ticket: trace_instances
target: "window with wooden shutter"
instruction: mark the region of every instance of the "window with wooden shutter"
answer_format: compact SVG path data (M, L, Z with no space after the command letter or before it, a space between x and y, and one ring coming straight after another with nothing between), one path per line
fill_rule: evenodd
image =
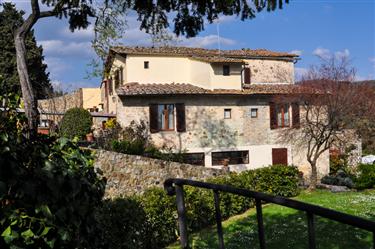
M150 122L149 120L150 126L150 131L151 133L155 133L159 131L158 126L158 105L156 104L150 104L149 109L149 116Z
M186 126L185 109L185 105L182 103L178 103L177 105L176 103L176 108L177 126L177 131L180 132L185 132L186 130Z
M288 161L287 148L273 148L272 151L272 164L275 165L279 164L284 165L288 165Z
M270 111L270 128L273 129L277 128L277 116L276 112L275 103L271 102L269 103Z
M293 103L292 106L292 127L295 128L300 128L300 107L298 103Z
M251 82L251 73L250 68L246 67L244 69L244 84L250 84Z
M270 105L270 123L271 129L289 127L290 125L290 116L289 112L290 104L282 103L278 103L276 104L271 102Z

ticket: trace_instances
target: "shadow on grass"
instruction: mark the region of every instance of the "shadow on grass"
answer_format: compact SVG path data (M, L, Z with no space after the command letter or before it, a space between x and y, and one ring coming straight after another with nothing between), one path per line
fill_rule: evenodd
M266 245L268 249L281 249L292 248L299 249L308 248L307 225L307 219L304 212L290 211L284 215L267 212L265 208L264 217L264 221L266 241ZM370 232L323 218L317 217L316 222L316 241L318 249L368 249L372 248L372 235ZM224 228L225 247L229 249L259 248L259 244L256 217L254 212L246 217L231 223ZM217 236L215 228L211 230L202 231L199 235L193 236L192 248L218 248L217 243Z

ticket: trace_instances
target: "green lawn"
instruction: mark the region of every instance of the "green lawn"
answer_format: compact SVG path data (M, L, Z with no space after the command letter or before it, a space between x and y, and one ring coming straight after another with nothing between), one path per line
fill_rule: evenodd
M308 248L306 215L302 212L272 204L264 205L264 223L266 234L266 243L268 249L275 249L292 248L299 249ZM365 218L375 221L375 190L362 192L332 193L325 191L319 190L313 193L303 192L296 199L302 201L322 206ZM316 221L316 230L317 248L322 249L368 249L372 248L372 234L363 230L318 217ZM225 244L227 249L259 248L255 210L252 209L241 215L233 217L223 222ZM216 227L212 227L190 236L190 245L194 248L217 248L217 240ZM179 248L178 242L167 248L172 249Z

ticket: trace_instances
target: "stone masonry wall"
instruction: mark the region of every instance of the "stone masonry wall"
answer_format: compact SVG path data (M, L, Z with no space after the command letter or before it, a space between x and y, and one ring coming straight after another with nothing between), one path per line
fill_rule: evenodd
M169 178L185 178L195 180L204 180L215 176L226 175L227 171L219 169L207 168L205 167L166 161L139 156L125 154L101 150L97 150L96 153L95 167L101 169L104 175L107 179L106 193L106 197L113 198L143 192L148 188L156 186L158 187L162 187L165 180Z

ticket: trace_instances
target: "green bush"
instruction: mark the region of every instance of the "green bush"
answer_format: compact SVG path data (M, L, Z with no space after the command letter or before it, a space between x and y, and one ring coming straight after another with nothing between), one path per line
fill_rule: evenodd
M96 234L97 228L93 211L100 205L104 192L105 182L96 172L93 166L93 159L89 152L80 150L78 146L65 138L58 139L41 135L30 138L26 137L23 124L26 120L24 116L16 112L16 100L4 111L0 111L0 239L0 248L96 248Z
M100 241L103 241L102 248L125 248L129 249L148 248L148 233L146 223L147 225L147 219L145 211L139 199L129 197L129 198L116 199L112 200L105 200L103 206L96 211L96 218L102 231L97 236L102 236Z
M147 224L146 222L148 237L144 238L147 242L145 249L152 248L163 248L170 243L177 239L177 225L176 221L177 215L175 196L167 196L164 190L159 188L151 188L144 193L141 198L142 205L147 217Z
M108 234L117 234L121 228L119 224L126 224L126 227L132 227L141 234L145 233L141 242L130 243L127 236L120 236L116 242L117 247L112 248L122 248L117 245L124 245L128 243L131 245L138 245L138 248L153 249L163 248L172 242L176 241L178 234L177 219L176 196L167 196L164 190L159 188L153 188L148 190L140 197L140 201L134 205L127 204L128 198L124 202L124 209L130 209L122 211L121 210L112 212L110 218L105 218L103 222L107 223L104 227ZM298 182L299 172L295 167L289 166L279 166L277 165L255 170L246 171L238 174L232 172L229 176L215 177L208 181L213 183L230 185L235 187L249 189L289 197L294 196L298 194ZM192 232L197 231L215 223L215 214L213 192L208 190L186 186L184 188L188 231ZM239 214L254 206L254 200L227 193L220 192L220 201L222 216L224 220L231 216ZM135 218L127 217L133 213L141 217L138 221ZM132 222L143 222L142 226L136 225ZM129 235L136 242L138 237ZM138 230L143 226L145 230ZM146 218L144 221L144 214Z
M338 170L335 174L324 176L321 180L322 183L324 184L340 186L345 186L349 188L353 188L354 186L354 184L352 178L355 178L344 171L342 170Z
M86 110L82 108L71 108L65 113L61 122L60 132L61 136L72 139L72 138L77 137L82 140L86 135L86 134L90 133L92 124L92 118L89 112Z
M355 187L358 189L366 189L375 188L375 164L359 164L357 168L358 177L355 180Z

